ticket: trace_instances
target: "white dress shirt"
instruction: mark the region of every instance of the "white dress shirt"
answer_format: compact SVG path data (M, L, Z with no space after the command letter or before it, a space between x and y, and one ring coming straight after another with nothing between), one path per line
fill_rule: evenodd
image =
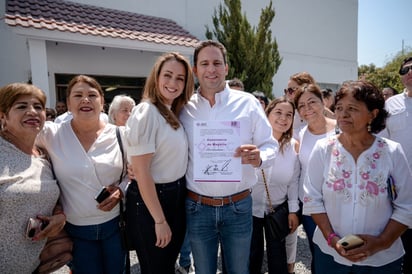
M260 156L262 160L262 168L272 165L277 153L278 145L277 141L272 136L272 129L268 120L258 100L252 94L241 91L230 89L227 84L225 89L215 94L215 103L212 107L208 100L199 93L194 94L189 102L181 112L180 119L184 127L188 137L189 145L189 156L188 169L186 175L187 185L188 189L199 194L214 197L228 196L251 188L257 182L257 178L254 167L249 164L242 165L242 174L241 182L234 183L222 182L204 183L206 182L194 182L193 177L194 172L193 165L194 125L195 121L208 121L212 120L221 121L240 121L240 140L241 144L255 144L260 150Z
M412 140L411 136L412 128L412 97L409 97L406 90L402 93L391 97L385 102L385 108L390 114L386 121L386 129L382 131L381 136L386 137L396 142L400 143L404 151L409 162L409 165L412 170Z

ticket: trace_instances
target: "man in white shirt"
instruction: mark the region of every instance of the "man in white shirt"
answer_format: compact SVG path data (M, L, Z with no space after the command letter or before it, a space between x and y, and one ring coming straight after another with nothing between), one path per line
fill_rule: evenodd
M401 64L399 72L401 80L405 88L402 93L392 96L385 101L385 107L390 115L386 122L386 129L379 134L390 139L391 139L401 144L404 151L409 162L409 166L412 168L412 141L411 137L412 127L412 121L409 120L412 113L412 56L405 59ZM410 228L401 236L405 251L403 263L403 273L412 273L412 229Z
M255 168L270 166L274 161L278 147L276 140L272 137L272 129L259 102L252 94L232 89L227 85L225 78L228 72L228 66L226 60L226 50L221 43L208 40L200 43L195 49L193 70L200 84L198 91L191 99L182 111L180 118L188 136L189 144L189 159L186 177L188 192L188 198L186 203L187 221L187 226L197 274L216 273L217 267L217 250L220 242L224 254L226 270L230 273L244 274L249 273L248 264L252 227L252 202L250 190L257 180ZM197 125L202 122L208 123L212 121L224 121L240 124L239 131L240 146L233 151L233 156L241 158L241 167L238 181L225 181L222 175L217 175L210 181L205 182L197 179L196 174L200 173L194 162L198 140L194 138Z

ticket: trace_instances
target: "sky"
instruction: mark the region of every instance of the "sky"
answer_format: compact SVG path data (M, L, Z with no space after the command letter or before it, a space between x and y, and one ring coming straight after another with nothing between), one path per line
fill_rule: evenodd
M402 40L404 44L404 48L408 47L412 48L412 0L358 0L359 5L358 14L358 65L368 65L372 63L378 67L382 67L395 56L398 52L402 51Z

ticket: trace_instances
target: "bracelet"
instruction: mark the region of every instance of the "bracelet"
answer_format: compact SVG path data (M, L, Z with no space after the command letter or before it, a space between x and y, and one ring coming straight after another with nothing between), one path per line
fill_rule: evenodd
M332 239L335 237L339 237L336 233L332 232L328 235L327 240L327 242L328 246L332 246Z
M163 219L163 220L159 222L155 222L155 224L159 224L157 225L164 224L166 221L166 219Z

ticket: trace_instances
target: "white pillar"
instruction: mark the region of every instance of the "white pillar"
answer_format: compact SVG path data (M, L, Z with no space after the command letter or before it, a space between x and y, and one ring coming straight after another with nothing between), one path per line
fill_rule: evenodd
M55 95L50 94L48 74L47 56L46 45L46 40L41 40L33 39L29 38L28 40L30 61L30 65L32 80L33 85L37 86L45 92L47 97L47 105L52 106L55 99Z

